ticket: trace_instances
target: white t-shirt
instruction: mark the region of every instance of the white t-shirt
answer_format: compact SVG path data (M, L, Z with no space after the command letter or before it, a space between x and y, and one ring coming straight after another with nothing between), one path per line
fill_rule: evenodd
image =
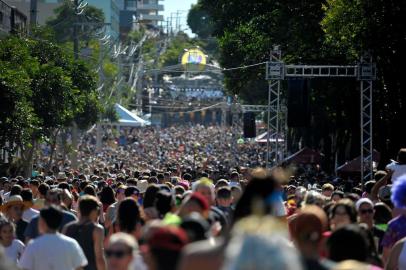
M7 247L5 247L5 254L8 259L15 263L17 263L23 253L25 246L20 240L16 239L14 239L11 245Z
M29 208L23 212L23 219L29 223L32 219L34 217L39 214L39 211L32 208Z
M402 176L406 176L406 164L399 164L396 162L392 162L386 166L386 169L389 170L393 171L392 178L392 183L394 183Z
M58 233L56 234L45 234L29 242L22 256L19 261L18 266L21 268L29 270L72 270L77 268L86 266L88 262L81 247L76 240Z

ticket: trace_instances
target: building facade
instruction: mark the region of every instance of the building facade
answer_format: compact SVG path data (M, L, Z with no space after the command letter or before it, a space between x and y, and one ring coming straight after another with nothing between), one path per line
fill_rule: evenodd
M119 25L120 13L118 3L120 1L114 0L85 0L88 4L100 9L103 11L105 18L105 23L109 25L106 26L106 34L110 35L113 39L118 39L120 30Z
M46 21L51 18L55 16L54 10L58 7L63 3L63 0L37 0L37 24L41 25L45 25ZM27 16L29 22L30 20L30 0L5 0L10 6L14 6L15 7Z
M164 10L164 5L159 3L163 0L117 0L117 4L120 10L120 33L123 38L138 24L142 24L147 26L158 27L159 23L163 21L164 19L163 15L158 14Z
M15 7L12 6L2 0L0 0L0 38L6 36L10 34L15 34L23 36L27 33L27 16L22 12Z

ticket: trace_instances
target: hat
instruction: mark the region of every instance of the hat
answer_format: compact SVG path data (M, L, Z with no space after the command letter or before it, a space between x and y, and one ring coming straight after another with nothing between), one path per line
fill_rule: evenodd
M183 187L185 190L189 190L190 186L189 182L185 180L182 180L178 182L178 185Z
M369 204L372 207L374 207L374 205L372 201L368 198L362 198L358 200L355 205L357 211L359 211L360 206L365 203Z
M146 180L139 180L137 183L137 188L139 189L140 193L145 193L147 188L148 188L148 181Z
M171 226L166 226L160 228L153 232L151 236L148 240L147 243L150 249L159 249L171 251L181 251L184 246L188 243L187 233L182 229L177 227Z
M24 201L20 195L14 195L10 197L9 198L6 203L0 206L0 211L5 211L10 207L16 205L22 205L24 208L24 210L29 208L33 205L32 202Z
M63 172L59 172L56 178L58 180L66 180L67 178L66 174Z

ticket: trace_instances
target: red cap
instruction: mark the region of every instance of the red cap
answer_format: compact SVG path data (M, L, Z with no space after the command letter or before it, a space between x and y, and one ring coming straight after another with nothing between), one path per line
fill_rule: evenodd
M195 192L190 195L189 200L193 200L197 202L202 208L205 211L209 210L209 204L204 196L197 192Z
M182 229L177 227L171 226L165 226L167 227L162 227L153 232L151 236L147 242L149 249L161 249L173 251L180 251L188 242L188 238L186 232Z

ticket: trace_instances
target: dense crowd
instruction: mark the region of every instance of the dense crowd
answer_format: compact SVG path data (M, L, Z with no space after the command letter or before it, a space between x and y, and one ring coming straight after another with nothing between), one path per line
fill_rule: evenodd
M0 222L0 269L61 269L136 270L263 269L406 269L406 149L400 149L397 160L387 166L385 171L376 171L374 180L366 182L363 188L359 183L332 180L321 172L314 174L320 166L314 165L303 166L299 175L279 166L270 170L259 168L263 163L261 147L253 144L233 144L234 136L221 128L196 126L189 129L137 129L117 132L106 130L102 152L95 154L95 136L91 132L83 138L79 151L80 165L74 170L68 159L57 158L53 167L46 169L48 149L42 149L44 155L38 158L32 177L8 176L0 178L1 211Z

